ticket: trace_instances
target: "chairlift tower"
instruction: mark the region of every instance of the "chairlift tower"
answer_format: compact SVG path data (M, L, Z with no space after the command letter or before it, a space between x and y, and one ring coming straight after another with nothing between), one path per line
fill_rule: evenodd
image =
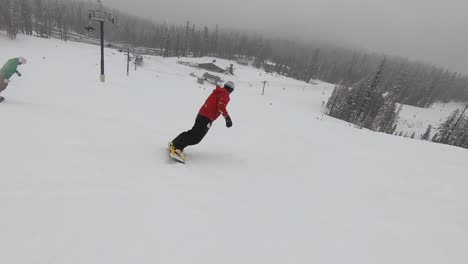
M101 0L98 0L99 6L100 4L100 9L93 9L89 10L89 18L90 22L93 21L98 21L100 24L101 56L101 71L100 80L101 82L105 82L104 60L104 24L105 22L109 22L113 24L115 23L115 19L112 13L107 12L103 10L103 6Z
M263 83L262 96L264 95L265 91L265 87L268 82L265 80L261 83Z

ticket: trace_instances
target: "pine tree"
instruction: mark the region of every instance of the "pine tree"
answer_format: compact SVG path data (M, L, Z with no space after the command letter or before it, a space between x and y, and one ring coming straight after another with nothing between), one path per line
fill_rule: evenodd
M468 148L468 118L465 118L462 125L460 127L462 132L459 139L459 145L457 145L464 148Z
M3 7L1 8L0 9L0 30L6 30L9 23L9 9L5 7L8 7L9 5L9 1L11 0L0 0L0 7Z
M455 124L451 135L449 144L456 146L463 147L465 147L467 138L468 136L468 127L467 122L468 124L468 120L467 118L463 118Z
M6 10L5 10L7 29L7 35L12 39L16 39L17 33L18 35L19 26L19 22L21 15L21 11L19 3L17 0L7 0L5 4L6 4Z
M317 77L318 59L320 51L321 50L317 49L314 52L314 54L311 59L308 66L307 70L307 74L305 79L304 81L308 82L312 79L316 79Z
M44 22L45 22L46 32L47 37L50 38L51 36L53 25L53 20L54 16L53 11L53 0L47 0L45 7Z
M32 11L31 3L30 0L20 0L21 12L21 28L22 32L28 35L32 35L33 33Z
M372 125L372 129L376 131L385 133L389 134L393 134L395 131L397 126L399 113L402 108L402 104L397 109L397 105L395 101L387 101L384 105L379 113L376 117Z
M184 42L184 47L182 56L186 57L190 46L189 31L190 27L190 23L188 20L186 23L185 33Z
M170 38L170 34L168 31L165 39L164 52L164 57L168 57L171 56L171 49Z
M433 141L435 142L447 144L449 142L450 138L449 138L458 115L460 110L456 108L456 110L452 112L449 116L440 126L436 135L434 136Z
M218 24L216 24L215 37L214 45L213 50L215 55L218 56L219 56L219 28Z
M203 39L201 44L200 53L200 57L202 57L208 55L209 49L209 30L207 26L204 27L203 35Z
M180 55L180 35L178 32L175 45L175 56L179 57Z
M391 100L395 100L398 102L401 98L404 88L408 81L408 74L406 71L402 71L397 78L393 84L389 92L389 96Z
M338 85L334 89L332 93L332 95L329 99L326 105L326 107L328 110L328 115L347 121L349 119L350 113L349 105L347 104L346 100L349 96L349 94L350 90L346 87Z
M34 22L36 34L39 34L37 35L41 36L45 35L46 32L44 24L44 9L43 0L36 0L34 1L33 10L34 10L33 13Z
M431 133L432 129L432 125L428 125L428 126L425 133L421 136L422 141L423 140L427 140L425 141L429 140Z
M359 95L362 98L357 111L353 119L353 123L368 128L372 121L374 115L379 108L378 104L380 100L378 92L378 86L381 80L384 67L386 63L386 58L384 58L381 63L376 73L367 87L364 87Z

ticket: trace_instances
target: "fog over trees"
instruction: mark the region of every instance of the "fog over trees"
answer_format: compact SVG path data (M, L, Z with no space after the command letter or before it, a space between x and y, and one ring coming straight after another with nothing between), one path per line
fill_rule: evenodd
M120 41L134 45L161 49L164 56L213 56L229 59L243 59L250 60L254 66L307 82L311 79L317 79L347 87L355 86L366 81L374 75L385 55L329 45L312 41L307 44L289 39L267 37L260 34L226 29L219 27L196 26L190 22L179 24L158 23L127 14L116 9L107 9L115 14L117 20L115 25L106 25L106 41ZM428 108L433 102L464 101L468 100L466 89L468 85L468 77L455 72L451 72L443 68L409 60L404 58L387 56L379 80L379 90L383 93L391 91L396 102ZM88 24L88 9L98 8L97 3L74 1L44 0L0 0L0 28L6 30L12 39L19 33L51 38L52 30L58 30L62 39L67 40L67 33L71 32L98 38L99 31L97 26L95 32L87 32L84 27Z

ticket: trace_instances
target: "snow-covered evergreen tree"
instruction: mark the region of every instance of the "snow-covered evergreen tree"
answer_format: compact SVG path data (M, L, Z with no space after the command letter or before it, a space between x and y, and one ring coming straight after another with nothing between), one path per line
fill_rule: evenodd
M361 126L366 128L370 128L375 117L381 106L383 102L381 91L380 91L378 86L381 80L385 64L386 64L386 58L384 58L379 67L376 73L371 80L369 84L359 89L359 97L360 101L357 106L357 110L353 118L353 123Z
M461 110L457 109L451 113L446 120L442 123L438 129L438 131L434 137L433 136L433 141L436 142L441 143L448 144L450 140L450 136L452 132L453 127L456 122L458 116L460 111Z
M354 85L350 88L343 86L336 86L327 104L328 114L331 116L347 121L362 127L385 133L392 134L395 132L397 122L399 113L396 102L397 96L382 95L383 90L379 85L384 69L386 62L384 58L373 77L364 79Z
M425 141L429 140L431 133L432 129L432 125L428 125L428 126L425 132L421 137L422 140L427 140Z
M6 0L2 5L2 9L4 9L3 14L4 12L5 20L6 24L7 34L11 39L15 39L18 33L19 29L19 24L21 17L21 12L20 5L19 1L15 0Z

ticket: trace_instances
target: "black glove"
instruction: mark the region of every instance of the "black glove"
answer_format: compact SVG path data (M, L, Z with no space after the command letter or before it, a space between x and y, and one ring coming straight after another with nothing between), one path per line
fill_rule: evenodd
M231 126L232 128L233 123L232 125L232 121L230 117L231 116L226 116L225 119L226 123L226 127L230 128Z

